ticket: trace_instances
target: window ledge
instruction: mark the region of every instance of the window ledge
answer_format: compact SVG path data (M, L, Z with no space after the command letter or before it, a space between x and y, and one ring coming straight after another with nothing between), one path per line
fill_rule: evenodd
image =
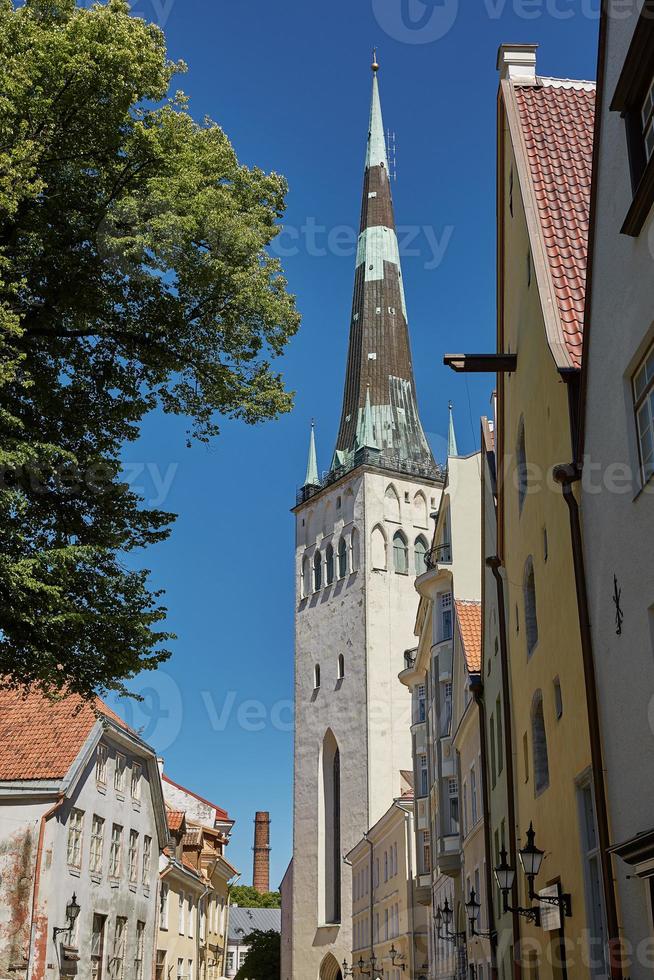
M79 878L81 875L81 869L74 866L69 865L68 868L69 875Z
M102 875L94 872L90 874L90 878L92 882L96 884L100 884L102 881Z
M621 230L622 234L632 237L638 237L654 203L654 154L648 162L638 185L635 191L634 196Z

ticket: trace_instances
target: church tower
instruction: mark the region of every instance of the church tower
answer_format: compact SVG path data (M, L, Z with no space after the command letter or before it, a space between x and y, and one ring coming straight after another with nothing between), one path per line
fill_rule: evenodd
M430 538L429 517L443 480L426 440L418 414L405 301L375 58L371 107L342 416L330 470L322 476L318 470L314 430L312 425L307 472L296 503L296 585L294 843L292 883L290 938L291 962L284 965L283 980L341 980L341 961L352 959L351 871L342 859L401 793L401 770L412 770L410 695L398 680L405 650L415 645L413 630L417 606L414 579L423 569ZM366 944L354 957L368 957L373 937L364 933Z

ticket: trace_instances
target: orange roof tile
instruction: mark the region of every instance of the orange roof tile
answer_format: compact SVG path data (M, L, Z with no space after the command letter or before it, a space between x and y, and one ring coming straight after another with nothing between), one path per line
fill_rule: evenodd
M596 96L594 84L540 78L537 86L514 86L547 256L563 332L563 340L573 367L581 366L592 165L595 102Z
M62 779L67 773L95 724L100 714L127 728L126 724L98 697L91 704L74 694L52 702L36 689L25 692L0 688L0 716L3 734L0 738L0 781Z
M481 635L481 602L455 600L456 615L465 656L467 668L470 673L479 673L481 669L482 650Z
M180 831L184 825L185 819L185 813L182 811L167 810L167 819L168 827L171 832L176 833Z

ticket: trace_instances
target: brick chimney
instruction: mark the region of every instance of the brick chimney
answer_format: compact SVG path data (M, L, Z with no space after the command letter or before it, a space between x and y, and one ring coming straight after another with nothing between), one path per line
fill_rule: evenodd
M258 811L255 816L253 872L253 886L261 895L270 891L269 857L270 849L270 816L268 811Z

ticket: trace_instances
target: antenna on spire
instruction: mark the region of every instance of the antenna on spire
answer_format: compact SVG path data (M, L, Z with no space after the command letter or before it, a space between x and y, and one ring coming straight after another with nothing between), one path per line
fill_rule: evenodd
M377 50L375 46L373 49L373 60L371 66L373 73L377 73L380 66L378 62L377 55Z
M386 144L387 142L387 155L389 167L389 178L396 182L397 178L397 169L396 146L396 136L395 132L389 129L387 132Z

